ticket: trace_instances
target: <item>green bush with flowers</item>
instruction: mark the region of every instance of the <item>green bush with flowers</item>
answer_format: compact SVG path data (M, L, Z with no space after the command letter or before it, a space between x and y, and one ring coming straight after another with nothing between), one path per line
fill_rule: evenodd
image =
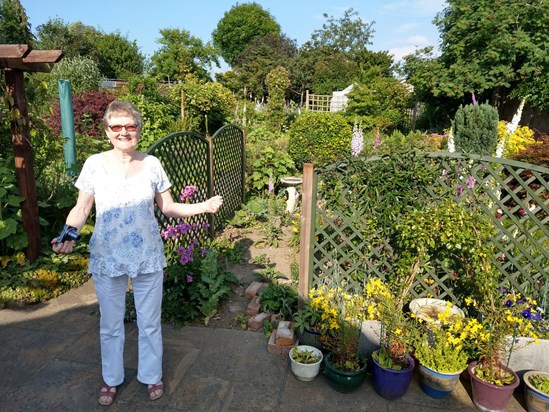
M333 367L343 371L357 371L363 368L366 361L359 355L359 344L362 322L365 317L363 295L346 292L344 285L336 283L332 288L325 285L310 291L309 298L309 304L311 308L321 314L317 327L322 334L321 340L325 348L333 353L331 361Z
M208 249L199 243L198 236L199 231L208 228L207 224L201 226L181 220L175 225L170 225L160 234L164 240L168 265L165 270L163 299L162 304L162 321L180 325L194 321L200 317L206 325L215 313L221 300L228 295L231 289L231 285L237 282L237 278L232 273L225 271L218 257L218 253L212 248ZM184 188L180 195L180 201L189 203L197 191L197 187L190 185ZM133 320L129 316L126 320Z
M479 322L475 319L466 318L459 315L451 315L452 302L447 302L447 307L443 312L438 312L436 322L427 322L411 313L417 324L419 332L414 347L414 355L423 366L435 371L445 373L454 373L463 371L467 366L468 362L476 352L473 346L473 340L482 328Z
M390 286L378 278L371 278L365 286L366 315L368 319L375 319L381 321L380 350L372 355L382 367L396 370L400 370L407 367L409 360L409 356L413 349L413 344L415 339L415 332L410 318L403 310L403 300L405 296L401 294L407 288L401 288L395 293Z
M507 370L513 351L516 337L527 337L535 339L534 345L537 339L549 337L548 323L536 309L537 302L520 294L507 289L495 288L493 292L480 301L467 297L466 302L470 313L478 318L481 327L473 338L473 343L478 361L475 373L479 378L490 383L501 386L513 382L514 378Z
M498 142L504 142L504 146L503 157L507 158L511 158L515 155L525 150L529 145L536 144L536 140L534 138L534 131L526 126L518 126L515 131L511 134L507 131L507 126L508 122L501 120L498 124Z

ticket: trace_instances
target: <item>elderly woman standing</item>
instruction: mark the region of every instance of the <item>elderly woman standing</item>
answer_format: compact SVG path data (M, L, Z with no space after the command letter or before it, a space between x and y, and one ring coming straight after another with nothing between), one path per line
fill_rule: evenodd
M139 334L138 343L138 380L147 386L148 397L152 400L160 398L164 392L162 380L162 355L161 314L163 271L166 265L163 243L154 213L154 201L166 217L183 218L202 213L215 213L223 203L222 197L215 196L202 203L192 204L175 203L168 189L171 185L158 159L136 150L143 123L141 114L130 102L114 101L107 107L103 120L105 131L113 147L108 151L90 156L86 161L75 185L79 190L77 202L70 212L60 236L52 240L53 252L70 254L95 202L96 212L95 227L89 244L90 250L89 272L92 276L100 309L100 334L103 384L99 396L99 404L111 405L116 397L116 389L124 380L124 365L123 356L125 337L124 319L126 290L130 277L134 296Z

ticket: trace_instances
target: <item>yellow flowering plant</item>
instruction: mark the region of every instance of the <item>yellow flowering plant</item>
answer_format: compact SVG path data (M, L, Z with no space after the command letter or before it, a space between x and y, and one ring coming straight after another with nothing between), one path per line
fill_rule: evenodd
M310 291L309 298L309 306L321 313L321 319L319 323L323 334L321 340L325 348L333 353L331 360L332 366L337 369L347 371L357 371L365 366L365 361L359 356L359 343L361 331L361 325L364 318L364 311L363 296L347 292L343 284L336 284L331 287L324 285Z
M401 370L407 366L409 360L408 356L413 348L413 343L415 339L415 330L412 326L412 321L404 312L401 297L392 292L388 285L378 278L372 278L367 283L365 287L365 298L367 303L366 312L368 319L378 319L381 323L380 349L378 353L373 354L376 360L383 367L397 370Z
M447 301L447 306L445 310L437 314L436 322L427 322L413 314L411 316L417 321L419 332L418 339L414 345L414 354L421 364L430 369L438 372L447 373L460 372L466 368L468 361L474 353L474 349L472 345L474 339L482 328L481 324L476 319L466 318L460 315L452 315L451 312L452 303Z
M471 299L466 299L465 303L469 306L469 312L476 313L481 325L480 329L474 338L474 342L478 364L474 371L477 377L490 383L501 386L512 383L515 378L507 370L512 353L515 348L515 341L517 336L533 338L534 343L538 343L537 339L546 337L548 332L547 323L536 309L537 302L516 292L498 287L497 291L481 302Z

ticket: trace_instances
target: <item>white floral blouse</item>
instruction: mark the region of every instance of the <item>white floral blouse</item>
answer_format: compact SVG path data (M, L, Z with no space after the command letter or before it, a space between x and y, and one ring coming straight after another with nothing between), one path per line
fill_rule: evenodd
M161 270L166 266L163 243L160 234L160 229L154 214L154 198L156 193L168 190L171 185L162 166L156 157L149 155L144 158L144 167L134 176L127 178L114 178L108 174L101 154L94 154L87 159L75 184L80 191L94 196L96 213L94 230L89 244L90 248L89 273L105 275L112 277L127 275L133 278L142 273L149 273Z

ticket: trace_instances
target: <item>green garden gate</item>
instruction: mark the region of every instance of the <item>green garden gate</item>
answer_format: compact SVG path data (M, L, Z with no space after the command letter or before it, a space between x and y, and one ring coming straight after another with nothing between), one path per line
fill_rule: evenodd
M222 127L210 139L193 132L179 132L168 135L151 146L147 153L156 156L161 162L172 185L170 190L175 201L179 201L180 194L187 185L195 185L198 190L192 200L193 203L201 202L215 195L223 195L224 203L216 215L208 214L197 215L185 220L195 227L187 238L190 242L194 236L201 240L224 227L225 223L244 202L245 164L245 156L244 133L238 126L228 124ZM162 230L166 229L168 225L175 225L179 219L167 218L156 208L155 213ZM209 230L205 231L201 229L205 223L209 224Z

